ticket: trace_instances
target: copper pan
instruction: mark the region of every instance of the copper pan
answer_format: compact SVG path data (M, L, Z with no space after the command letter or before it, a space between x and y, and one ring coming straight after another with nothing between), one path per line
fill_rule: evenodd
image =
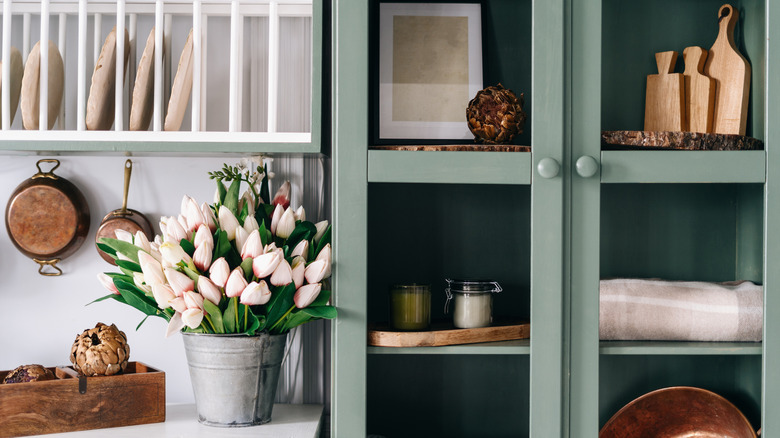
M143 232L150 241L153 237L152 232L152 226L147 217L135 210L127 208L128 193L132 169L132 161L128 159L125 164L123 204L121 209L115 210L109 213L103 218L100 226L96 233L95 240L96 245L99 243L101 238L116 238L116 230L123 230L134 234L139 231ZM98 248L97 251L103 259L112 264L116 264L112 257Z
M756 433L742 412L727 400L719 395L701 388L689 387L669 387L650 392L634 400L622 408L604 425L599 434L599 438L637 438L641 437L674 438L701 437L706 438L757 438Z

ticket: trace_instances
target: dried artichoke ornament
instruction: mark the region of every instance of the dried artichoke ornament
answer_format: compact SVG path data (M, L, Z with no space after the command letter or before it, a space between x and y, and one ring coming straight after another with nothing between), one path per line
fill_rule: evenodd
M489 144L507 144L511 142L515 135L522 133L526 115L523 109L523 94L518 98L512 90L504 88L500 83L496 86L490 86L480 91L476 95L469 103L466 113L469 128L477 141Z
M105 376L117 374L125 369L127 365L130 351L127 341L126 335L113 324L109 326L98 322L95 328L85 330L75 340L71 350L70 359L76 371L85 376Z
M3 380L3 384L20 383L24 383L38 381L53 380L56 378L51 370L38 364L32 364L30 365L23 365L16 368L8 373Z

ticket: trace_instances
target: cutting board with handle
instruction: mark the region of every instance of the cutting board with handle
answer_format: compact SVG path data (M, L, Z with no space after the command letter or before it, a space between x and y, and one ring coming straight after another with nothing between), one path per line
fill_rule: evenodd
M703 72L717 82L713 119L713 132L720 134L732 134L745 135L746 129L751 70L750 65L737 49L734 40L734 30L739 18L739 12L729 4L724 4L719 10L719 32L715 42L709 52Z
M683 53L685 65L684 75L685 91L685 118L688 122L688 126L683 130L692 132L707 133L712 132L712 125L716 83L714 79L705 76L702 72L707 56L707 51L700 47L695 46L685 48Z
M644 131L682 131L686 125L685 121L684 100L684 79L681 73L672 73L679 53L672 51L655 53L655 56L658 70L658 74L647 75L646 101Z

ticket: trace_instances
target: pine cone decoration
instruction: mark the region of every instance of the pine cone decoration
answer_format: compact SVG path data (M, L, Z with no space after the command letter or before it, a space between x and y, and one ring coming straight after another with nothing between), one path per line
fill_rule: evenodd
M489 144L505 144L510 143L515 135L522 133L526 115L523 110L523 93L518 99L514 92L500 85L490 86L480 91L476 95L469 103L466 114L469 128L475 137L475 141L479 141Z
M70 358L76 371L83 375L88 376L114 375L124 370L127 365L130 351L125 334L114 325L108 326L102 323L98 323L95 328L86 330L76 338L72 347Z
M33 364L29 365L23 365L16 368L8 373L3 380L3 384L32 382L37 381L54 380L55 377L52 371L38 364Z

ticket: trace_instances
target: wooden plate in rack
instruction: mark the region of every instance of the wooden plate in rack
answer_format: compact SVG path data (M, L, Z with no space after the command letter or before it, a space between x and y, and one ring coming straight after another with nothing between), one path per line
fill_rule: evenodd
M106 38L94 70L86 110L86 127L90 130L109 130L114 122L115 106L116 58L116 28L115 26ZM124 69L126 73L129 58L129 32L125 29Z
M40 86L40 41L33 48L28 56L24 69L24 74L22 80L20 96L20 103L23 125L26 130L39 130ZM47 130L52 128L59 114L64 90L64 64L58 48L53 42L49 40L48 58L48 117Z
M191 29L181 54L169 101L167 114L165 119L164 128L165 131L178 131L181 126L188 103L193 83L193 30Z
M22 58L21 54L17 48L11 46L10 57L10 70L11 78L9 87L11 92L10 123L13 123L19 103L23 73L24 72ZM0 76L0 92L3 88L2 79ZM2 115L2 108L0 108L0 118ZM2 68L2 62L0 62L0 71Z
M129 129L132 131L143 131L147 130L150 124L153 111L153 100L155 66L154 62L155 52L155 28L153 27L150 32L138 66L133 92L129 123Z

